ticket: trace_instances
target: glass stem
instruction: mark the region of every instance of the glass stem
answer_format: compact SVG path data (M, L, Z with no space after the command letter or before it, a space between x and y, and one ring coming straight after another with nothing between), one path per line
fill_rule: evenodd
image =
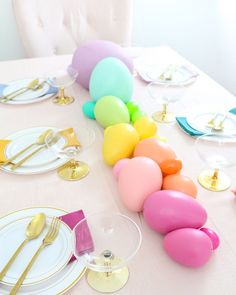
M168 105L167 104L163 104L163 109L161 114L162 116L163 121L166 117L167 113L167 107Z
M212 179L211 183L211 187L215 189L216 188L218 183L218 179L219 169L215 169L211 179Z
M110 261L106 261L104 264L105 266L110 267L111 267L111 261L109 260ZM106 272L106 276L109 277L112 273L113 272Z
M74 158L70 160L71 167L74 168L78 166L78 163Z
M212 180L216 181L217 180L218 180L219 169L215 169L214 172L213 177L212 175Z
M60 98L64 99L65 95L64 90L65 92L65 88L64 87L60 87L60 96L59 94Z
M163 115L166 115L167 113L167 107L168 105L167 104L163 104L163 112L162 110Z

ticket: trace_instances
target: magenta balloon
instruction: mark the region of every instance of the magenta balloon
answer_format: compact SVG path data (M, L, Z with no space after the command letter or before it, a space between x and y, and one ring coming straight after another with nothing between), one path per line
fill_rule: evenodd
M205 223L207 219L207 214L205 209L194 199L190 196L184 193L176 191L170 190L163 190L152 193L145 201L144 204L144 208L143 212L144 218L150 227L154 230L160 233L165 234L173 230L186 227L193 228L198 228L202 227Z
M179 229L171 232L166 235L164 239L163 244L165 250L170 257L178 263L182 264L182 265L194 268L200 267L204 265L210 258L212 253L212 244L210 239L205 233L200 230L191 228L182 228L184 229Z
M208 235L208 236L211 240L213 248L213 250L217 249L218 248L220 243L220 239L217 233L212 230L208 228L201 228L200 230L204 232L204 233Z
M77 80L77 82L87 89L89 89L89 82L91 74L94 68L99 61L105 58L110 57L114 57L119 59L127 66L131 73L133 72L133 62L131 57L126 53L124 49L115 43L110 41L102 40L94 40L84 44L77 48L73 55L72 62L72 66L77 70L79 74Z

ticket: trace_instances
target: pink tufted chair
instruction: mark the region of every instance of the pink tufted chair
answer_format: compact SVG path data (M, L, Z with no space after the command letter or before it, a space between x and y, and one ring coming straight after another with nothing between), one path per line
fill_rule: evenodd
M97 39L103 39L112 41L124 45L129 45L131 41L132 23L132 0L12 0L15 17L22 42L28 57L34 57L73 53L78 46L88 40Z

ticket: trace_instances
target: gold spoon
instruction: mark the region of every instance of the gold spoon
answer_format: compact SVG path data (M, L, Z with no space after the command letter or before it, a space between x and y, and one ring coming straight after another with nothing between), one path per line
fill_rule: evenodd
M11 163L13 161L19 156L24 153L31 148L36 145L44 145L45 143L45 139L52 130L50 129L49 129L45 131L41 134L39 136L36 141L25 148L10 158L5 162L0 165L5 166Z
M26 238L17 249L8 262L0 273L0 281L1 281L11 266L22 249L26 244L28 242L31 240L35 239L40 235L44 228L46 223L46 217L44 213L40 213L34 216L34 217L28 225L26 231Z

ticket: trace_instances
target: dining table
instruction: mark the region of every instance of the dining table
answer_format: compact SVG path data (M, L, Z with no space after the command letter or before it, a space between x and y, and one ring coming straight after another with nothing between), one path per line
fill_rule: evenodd
M58 208L71 212L82 209L86 215L91 213L108 211L122 213L135 221L140 228L142 235L142 241L140 249L128 264L130 276L126 285L115 294L128 295L173 295L236 295L236 198L232 190L236 189L236 167L228 168L224 171L231 177L232 185L228 190L220 192L213 192L205 189L198 183L197 178L200 172L207 167L206 163L200 159L195 147L196 139L183 132L176 122L167 124L163 123L157 123L157 134L165 138L183 164L182 174L191 178L195 183L198 189L197 200L207 211L208 217L205 225L218 233L220 238L220 246L212 255L209 261L204 266L197 268L189 268L179 264L170 259L163 248L163 240L164 236L152 230L147 224L142 214L129 211L120 199L117 182L112 172L112 167L106 164L102 155L102 148L104 137L104 130L96 121L85 117L82 110L82 106L86 101L91 100L88 90L76 83L65 90L76 99L73 104L62 106L54 104L51 98L37 103L20 105L0 103L0 138L3 139L18 131L33 127L48 126L79 129L81 124L90 124L95 132L95 140L88 150L84 153L85 161L89 164L90 170L88 176L78 181L65 181L58 176L55 170L44 173L32 175L23 175L11 174L0 170L0 217L25 208L38 207L47 207ZM141 53L145 62L150 65L159 60L168 64L188 64L200 74L195 82L185 87L184 93L179 101L170 105L170 109L174 111L178 116L186 115L189 109L200 106L222 104L228 109L236 107L236 97L172 48L165 46L143 48ZM0 62L0 83L4 84L17 79L37 77L44 77L46 73L62 68L66 68L72 61L72 54L46 57L30 58ZM151 98L147 89L147 84L137 74L134 78L134 91L132 99L147 115L151 116L154 110L160 109L158 102ZM84 275L75 285L70 286L65 290L65 294L72 295L90 295L99 293L88 286ZM134 54L134 64L138 63L138 57ZM124 248L127 241L123 240ZM127 235L126 239L132 239Z

